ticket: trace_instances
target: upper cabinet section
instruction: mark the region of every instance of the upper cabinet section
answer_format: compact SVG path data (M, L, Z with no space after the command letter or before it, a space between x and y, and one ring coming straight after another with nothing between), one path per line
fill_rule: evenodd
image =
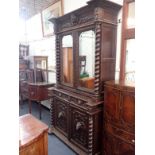
M57 86L58 88L70 90L75 92L84 94L96 98L100 97L104 90L103 89L104 81L110 80L114 80L115 72L116 40L117 14L121 6L111 2L103 0L90 0L87 6L81 8L65 15L57 18L49 19L54 23L54 27L56 36L56 63L57 69L56 76Z

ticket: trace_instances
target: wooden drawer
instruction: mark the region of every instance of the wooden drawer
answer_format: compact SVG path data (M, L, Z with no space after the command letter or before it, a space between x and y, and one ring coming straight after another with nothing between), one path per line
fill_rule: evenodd
M105 123L105 131L111 134L111 135L115 135L114 136L123 140L134 145L135 141L135 135L134 134L121 129L114 126L108 123Z
M112 134L108 132L104 132L103 143L103 154L106 155L135 155L135 146L133 144L129 143L128 142L121 139L117 137L116 137Z

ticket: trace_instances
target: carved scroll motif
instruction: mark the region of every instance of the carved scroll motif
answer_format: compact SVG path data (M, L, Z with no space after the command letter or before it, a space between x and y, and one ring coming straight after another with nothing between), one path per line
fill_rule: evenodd
M71 14L70 19L70 21L66 23L61 26L62 29L67 28L72 26L76 26L77 25L86 23L90 21L93 21L94 19L94 17L90 15L88 16L83 17L79 17L73 14Z

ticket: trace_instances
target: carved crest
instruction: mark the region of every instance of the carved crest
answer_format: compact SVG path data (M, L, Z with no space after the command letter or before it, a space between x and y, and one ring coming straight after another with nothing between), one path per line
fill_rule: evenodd
M74 25L78 24L78 17L73 14L72 13L70 18L71 22L71 25Z

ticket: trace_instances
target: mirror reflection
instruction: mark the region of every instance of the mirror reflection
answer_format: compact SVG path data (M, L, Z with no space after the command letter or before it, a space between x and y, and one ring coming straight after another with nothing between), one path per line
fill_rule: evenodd
M64 36L62 39L62 51L63 55L62 53L63 57L63 81L66 83L72 84L73 82L73 39L71 35L66 35L68 36Z
M79 83L80 87L88 88L89 89L93 89L94 87L94 75L95 53L95 34L93 30L89 30L89 31L82 32L79 37L79 64L80 76Z

